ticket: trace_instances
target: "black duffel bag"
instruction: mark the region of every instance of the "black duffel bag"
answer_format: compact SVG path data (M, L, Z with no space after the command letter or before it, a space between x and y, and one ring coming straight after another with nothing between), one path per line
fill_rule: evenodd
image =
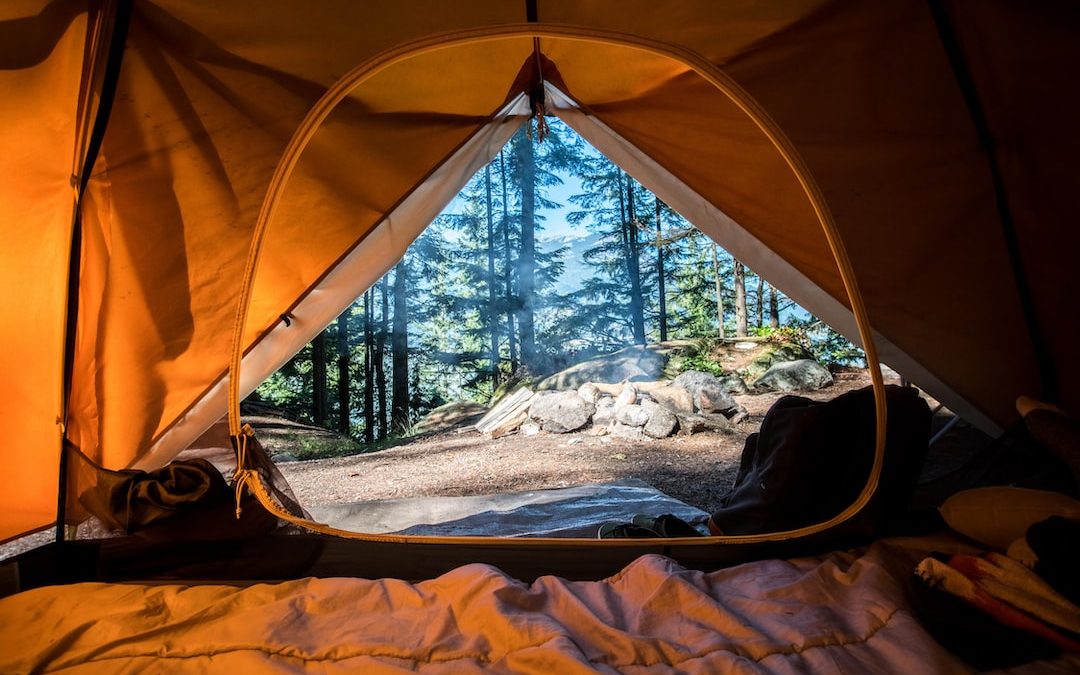
M712 515L712 524L724 534L751 534L789 530L826 521L852 504L865 486L875 455L875 407L872 388L868 387L820 403L800 396L784 396L769 409L758 432L747 438L732 491L725 498L723 507ZM929 407L914 388L886 386L888 419L886 450L879 486L870 503L861 510L854 525L864 534L878 533L889 520L903 512L917 483L928 448L931 419Z

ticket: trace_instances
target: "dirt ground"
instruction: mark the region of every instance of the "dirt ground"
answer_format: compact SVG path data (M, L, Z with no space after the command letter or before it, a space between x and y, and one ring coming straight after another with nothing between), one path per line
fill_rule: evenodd
M471 428L450 430L422 436L400 446L374 453L327 459L281 463L279 467L304 505L422 496L460 496L557 487L633 478L642 480L670 495L709 512L716 510L733 483L746 437L757 430L767 410L782 394L735 395L735 399L748 410L749 417L736 426L735 434L708 432L659 440L633 441L585 433L565 434L542 433L529 437L517 434L488 441ZM869 375L864 371L837 373L835 385L806 395L820 401L870 384Z

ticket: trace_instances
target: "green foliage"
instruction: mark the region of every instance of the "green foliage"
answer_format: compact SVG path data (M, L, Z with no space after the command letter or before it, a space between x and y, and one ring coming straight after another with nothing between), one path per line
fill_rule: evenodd
M676 367L678 372L695 371L701 371L713 374L719 377L726 374L722 365L711 359L708 353L700 353L689 356L681 357L672 357L678 359Z
M796 345L809 353L812 358L831 367L841 367L848 366L865 367L865 356L864 352L826 324L812 317L805 319L791 318L788 323L775 330L767 329L763 332L771 341L778 344L785 343Z

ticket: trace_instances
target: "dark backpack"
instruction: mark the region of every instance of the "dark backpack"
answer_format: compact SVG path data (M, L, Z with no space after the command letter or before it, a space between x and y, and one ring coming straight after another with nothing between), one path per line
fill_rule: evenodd
M872 389L868 387L820 403L797 395L780 398L767 413L758 432L747 438L732 491L725 497L724 507L712 515L713 523L725 534L751 534L788 530L827 521L853 503L865 485L874 461L875 411ZM867 533L879 531L886 521L902 512L916 485L927 452L931 419L929 407L914 388L887 386L886 395L888 416L886 449L879 486L870 503L858 515L859 530Z

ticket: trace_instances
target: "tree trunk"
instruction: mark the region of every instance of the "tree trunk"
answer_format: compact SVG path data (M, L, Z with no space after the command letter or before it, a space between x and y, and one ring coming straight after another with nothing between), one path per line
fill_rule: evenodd
M720 270L717 250L718 246L714 242L712 245L712 259L714 272L715 290L717 311L718 323L718 335L722 340L725 336L724 317L723 285Z
M535 180L536 176L535 153L531 140L527 134L521 134L515 146L516 157L521 171L521 222L520 249L517 262L518 274L518 293L521 305L518 313L521 359L526 368L532 373L538 372L534 319L535 283Z
M746 337L748 334L748 324L745 283L745 268L741 262L734 260L735 311L736 313L736 337Z
M316 335L312 342L312 416L315 424L319 426L325 426L326 422L327 384L326 337L325 330Z
M500 150L499 156L502 194L502 225L504 260L504 279L505 291L504 300L507 322L507 335L511 374L516 372L519 363L518 358L515 323L513 305L512 270L513 264L510 237L510 228L507 173L505 163L504 150Z
M404 259L395 266L395 275L393 291L394 303L394 312L392 330L392 428L395 433L401 433L409 427L409 379L408 356L408 313L407 290L407 266Z
M497 293L496 286L495 263L494 221L490 162L485 168L486 223L487 227L487 277L486 282L488 290L488 315L490 338L490 367L492 386L493 391L497 388L500 380L499 357L499 317L497 311Z
M364 430L364 442L371 445L374 441L375 422L374 405L374 367L373 350L374 344L372 315L373 309L372 288L364 293L364 417L365 421Z
M377 417L378 435L379 440L388 437L387 410L387 392L385 372L385 350L388 327L389 304L388 279L385 274L379 282L381 301L381 308L379 322L379 328L376 335L374 368L378 399Z
M655 206L655 217L657 260L658 298L658 317L660 341L664 343L668 338L667 314L666 303L664 251L663 246L661 216L661 204L658 198L654 196Z
M770 327L775 330L775 329L779 328L778 291L774 286L770 285L769 294L769 313Z
M755 325L759 330L763 325L765 294L764 279L759 275L757 275L757 291Z
M643 299L641 285L638 237L638 229L636 224L635 203L632 178L626 173L627 216L626 231L628 246L627 267L630 284L630 307L633 335L635 344L644 345L646 341L644 327L644 320Z
M352 307L348 307L337 319L337 355L338 377L338 401L339 405L338 430L341 434L350 435L350 413L349 370L349 314Z

